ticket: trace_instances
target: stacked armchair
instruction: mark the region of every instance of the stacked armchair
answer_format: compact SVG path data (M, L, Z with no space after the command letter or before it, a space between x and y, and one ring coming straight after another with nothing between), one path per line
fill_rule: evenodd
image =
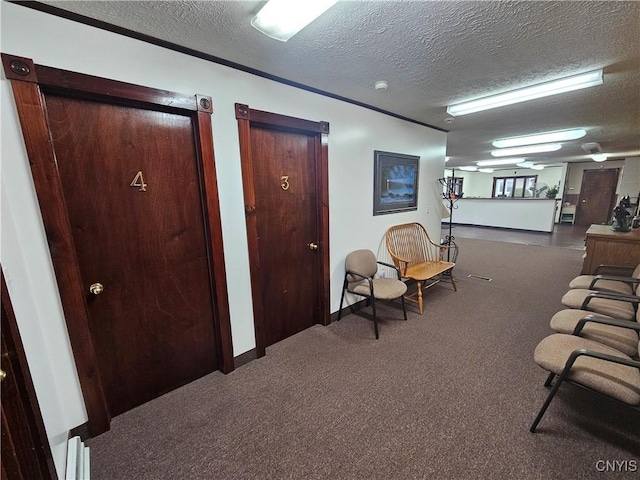
M568 308L560 311L552 317L550 327L556 332L541 341L534 351L534 361L549 373L545 386L553 386L545 402L530 429L534 432L562 383L570 382L607 396L635 408L640 406L640 264L633 271L628 267L603 266L593 275L580 275L572 280L561 302Z

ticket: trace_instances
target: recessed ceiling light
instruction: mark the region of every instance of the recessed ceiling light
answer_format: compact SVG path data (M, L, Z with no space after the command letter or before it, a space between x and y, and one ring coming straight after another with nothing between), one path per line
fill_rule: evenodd
M508 165L517 164L523 161L525 158L512 158L508 159L486 160L476 162L477 165L482 167L489 166Z
M457 168L460 170L466 171L470 171L473 172L478 170L478 168L474 166L462 166Z
M599 153L601 154L592 154L591 157L595 162L603 162L607 160L607 155L605 154Z
M530 168L534 170L543 170L544 168L544 166L543 165L535 164L530 167Z
M494 169L490 168L479 168L478 171L484 173L493 173L494 171Z
M447 112L452 116L463 115L525 101L566 92L579 89L602 84L603 82L603 70L599 69L581 74L563 78L558 80L543 83L507 92L453 105L447 107Z
M494 147L499 148L517 147L518 146L565 141L577 139L584 137L587 133L585 129L572 129L568 130L558 131L524 136L514 137L496 140L492 143Z
M335 4L337 0L292 1L292 0L269 0L251 21L251 25L264 34L274 39L285 42L301 30Z
M532 162L524 161L525 162L518 163L517 166L519 167L526 168L530 168L534 165Z
M562 145L559 143L551 143L549 144L543 144L511 148L507 148L496 150L491 151L491 155L495 157L500 157L518 155L524 155L534 153L538 153L556 151L562 148Z
M445 163L449 161L450 159L449 155L448 157L447 155L445 158Z

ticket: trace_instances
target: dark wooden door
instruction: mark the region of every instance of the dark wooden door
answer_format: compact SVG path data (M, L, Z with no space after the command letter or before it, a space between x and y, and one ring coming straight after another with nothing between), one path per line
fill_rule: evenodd
M327 145L328 125L324 122L313 122L251 109L244 105L236 104L236 115L239 125L240 143L252 286L257 356L264 356L266 347L318 323L328 324L328 293L329 285L328 262L328 196Z
M15 318L11 302L6 287L4 275L1 276L1 369L0 373L1 383L1 452L0 459L2 480L22 480L53 479L57 477L45 429Z
M618 180L619 169L603 169L601 170L585 170L583 174L582 182L576 210L575 224L580 225L602 224L607 222L611 219L612 211L615 201L615 193Z
M258 248L265 320L266 347L273 344L319 322L319 285L318 224L316 216L318 199L316 190L315 147L314 137L306 134L256 127L251 130L251 139L257 212Z
M219 368L225 372L233 371L233 356L211 125L212 104L209 97L183 95L33 64L30 59L1 54L6 77L10 79L31 168L88 417L92 435L108 431L111 417Z
M63 97L47 94L45 98L52 137L90 316L90 327L110 412L117 415L218 368L203 218L191 119L181 115ZM104 290L98 294L90 293L90 285L100 283Z

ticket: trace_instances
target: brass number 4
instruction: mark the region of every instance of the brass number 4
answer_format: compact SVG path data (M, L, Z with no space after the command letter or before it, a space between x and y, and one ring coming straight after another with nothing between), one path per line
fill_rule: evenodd
M143 175L142 171L138 171L138 172L134 178L130 185L132 187L140 187L139 191L143 192L146 191L146 187L147 185L144 181Z

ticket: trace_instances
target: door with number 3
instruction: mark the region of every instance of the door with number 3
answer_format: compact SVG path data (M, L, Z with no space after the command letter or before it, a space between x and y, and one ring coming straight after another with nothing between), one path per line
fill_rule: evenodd
M266 347L316 324L328 324L328 228L327 149L328 124L324 122L313 122L256 110L237 104L236 115L239 125L247 227L252 283L257 355L262 356Z
M209 98L188 97L35 65L38 85L12 81L19 112L27 95L42 101L40 123L22 124L37 191L89 416L100 416L100 395L105 399L107 424L93 425L94 432L108 428L108 419L217 369L233 370L229 325L212 144L201 139L211 135ZM50 148L40 149L30 144L28 136L39 134L50 138ZM87 322L86 331L79 320L83 315Z

